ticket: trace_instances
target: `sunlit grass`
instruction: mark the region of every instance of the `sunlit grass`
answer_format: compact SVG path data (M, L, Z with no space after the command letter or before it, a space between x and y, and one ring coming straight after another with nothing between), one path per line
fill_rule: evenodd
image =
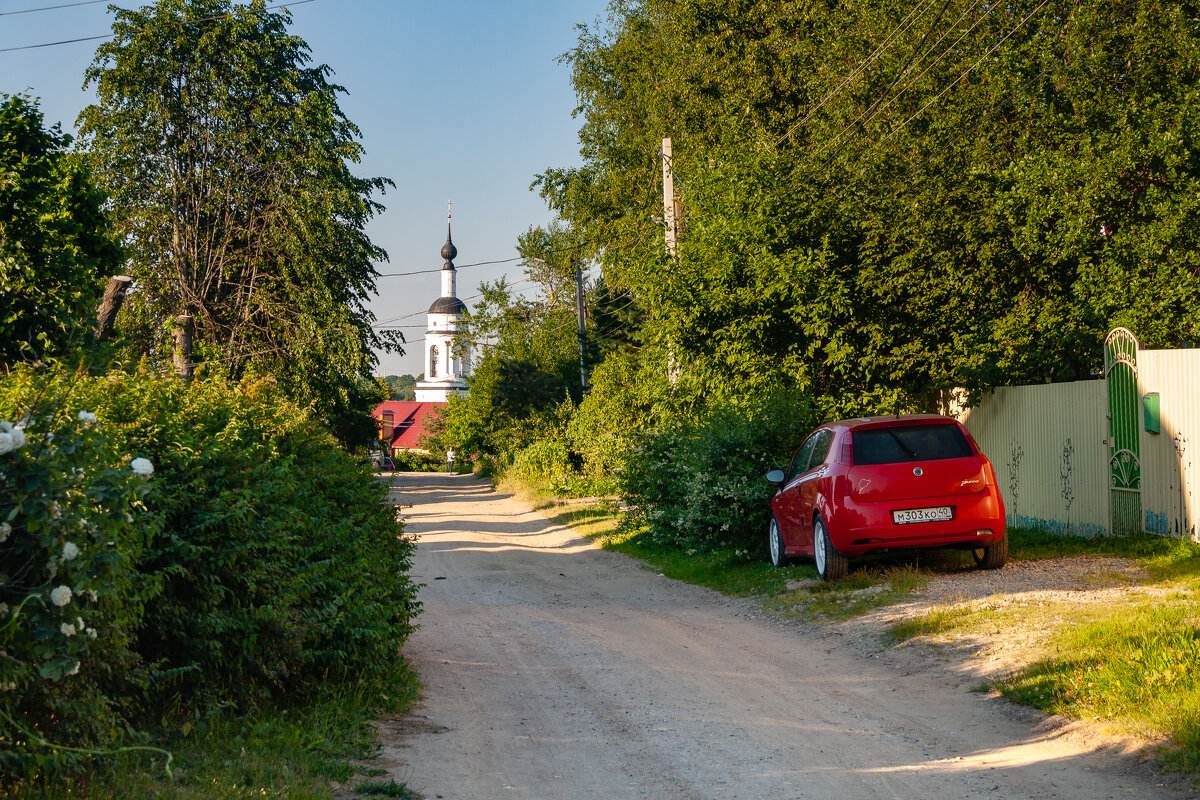
M995 689L1017 702L1032 705L1047 712L1116 723L1124 731L1150 739L1166 739L1161 760L1170 767L1188 772L1200 772L1200 651L1200 601L1193 595L1166 603L1158 602L1107 608L1103 617L1085 624L1063 626L1052 639L1053 654L995 683Z

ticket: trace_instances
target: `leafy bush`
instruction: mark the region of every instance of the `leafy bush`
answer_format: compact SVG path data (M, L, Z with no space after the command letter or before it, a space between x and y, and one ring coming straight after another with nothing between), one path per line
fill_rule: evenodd
M140 685L119 687L115 680L98 683L102 704L124 702L128 722L182 708L196 715L230 702L243 705L270 697L279 702L301 702L331 683L349 680L368 692L390 676L418 605L408 573L413 547L386 501L386 488L336 446L330 434L284 398L269 379L235 384L200 379L190 385L148 372L88 377L18 371L0 383L0 419L49 396L64 408L93 410L109 448L89 461L46 462L48 448L20 451L15 471L5 464L6 481L30 489L30 500L14 507L0 506L0 515L25 520L26 509L35 509L47 531L15 526L3 548L38 534L42 551L53 553L78 518L114 520L105 531L105 559L131 573L128 580L94 587L101 604L109 594L121 611L107 621L128 662L152 666ZM18 695L25 703L36 685L58 692L54 674L25 678L0 703ZM148 458L155 466L150 492L116 454ZM62 735L80 742L85 723L73 707L59 707ZM80 499L57 501L67 521L51 524L53 505L78 475ZM21 639L43 635L30 629L5 626L6 635ZM80 675L109 668L84 658ZM28 603L24 609L54 614L53 604ZM93 586L71 571L72 585L86 591ZM142 501L147 509L135 518L128 510ZM56 435L56 457L68 458ZM97 433L87 429L79 435L85 443ZM51 585L40 577L37 590L44 593ZM97 626L84 614L84 629Z
M555 440L544 440L533 443L520 451L515 456L510 469L524 482L534 485L548 485L565 484L571 475L572 471L569 451L563 442Z
M718 406L692 419L679 420L642 435L619 474L622 496L647 525L654 542L683 548L748 547L761 549L765 545L768 505L773 487L763 479L766 472L781 465L815 422L809 399L795 393L781 392L751 407Z
M145 683L148 674L129 647L129 634L140 622L143 604L158 590L156 578L137 574L134 567L154 526L143 504L153 497L149 461L122 456L88 409L72 407L42 408L16 422L0 421L0 626L0 740L8 743L33 737L107 747L117 740L131 687L135 695ZM7 746L0 748L0 772L30 775L77 763L79 754L38 749L29 753ZM9 403L1 403L0 419L17 417Z

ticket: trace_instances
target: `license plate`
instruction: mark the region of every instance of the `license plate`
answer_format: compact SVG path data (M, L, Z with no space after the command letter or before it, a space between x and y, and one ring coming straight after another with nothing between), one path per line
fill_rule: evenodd
M941 521L948 521L953 519L953 508L949 506L935 507L892 511L893 520L895 524L908 524Z

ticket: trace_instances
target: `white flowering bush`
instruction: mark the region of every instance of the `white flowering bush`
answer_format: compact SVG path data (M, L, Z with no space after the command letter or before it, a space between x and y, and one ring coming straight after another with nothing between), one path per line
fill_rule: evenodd
M13 400L0 393L0 414L21 415L21 421L0 421L0 730L33 731L63 743L97 745L110 744L117 719L101 685L116 668L135 680L138 665L125 648L153 582L138 577L134 563L147 538L145 500L153 485L135 472L108 439L92 412L75 414L50 405L32 410L13 408ZM23 773L44 771L71 758L47 749L21 753L0 747L0 768L18 765Z
M356 692L382 691L398 672L398 653L419 606L408 571L414 547L385 497L388 490L337 446L329 432L285 399L269 379L235 384L200 379L187 386L169 376L113 371L101 376L39 375L23 368L0 378L0 420L23 418L30 397L56 397L59 407L31 415L22 446L0 455L0 644L12 659L0 659L0 712L15 726L60 744L115 747L183 712L198 715L268 699L278 704L301 703L344 682ZM0 743L0 774L46 768L47 747L6 748Z

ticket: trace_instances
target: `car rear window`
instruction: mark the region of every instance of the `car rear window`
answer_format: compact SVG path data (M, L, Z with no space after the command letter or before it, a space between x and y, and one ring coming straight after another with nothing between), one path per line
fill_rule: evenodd
M927 425L910 425L854 431L852 435L854 464L859 465L868 465L958 458L974 455L959 426L951 424L931 424Z

